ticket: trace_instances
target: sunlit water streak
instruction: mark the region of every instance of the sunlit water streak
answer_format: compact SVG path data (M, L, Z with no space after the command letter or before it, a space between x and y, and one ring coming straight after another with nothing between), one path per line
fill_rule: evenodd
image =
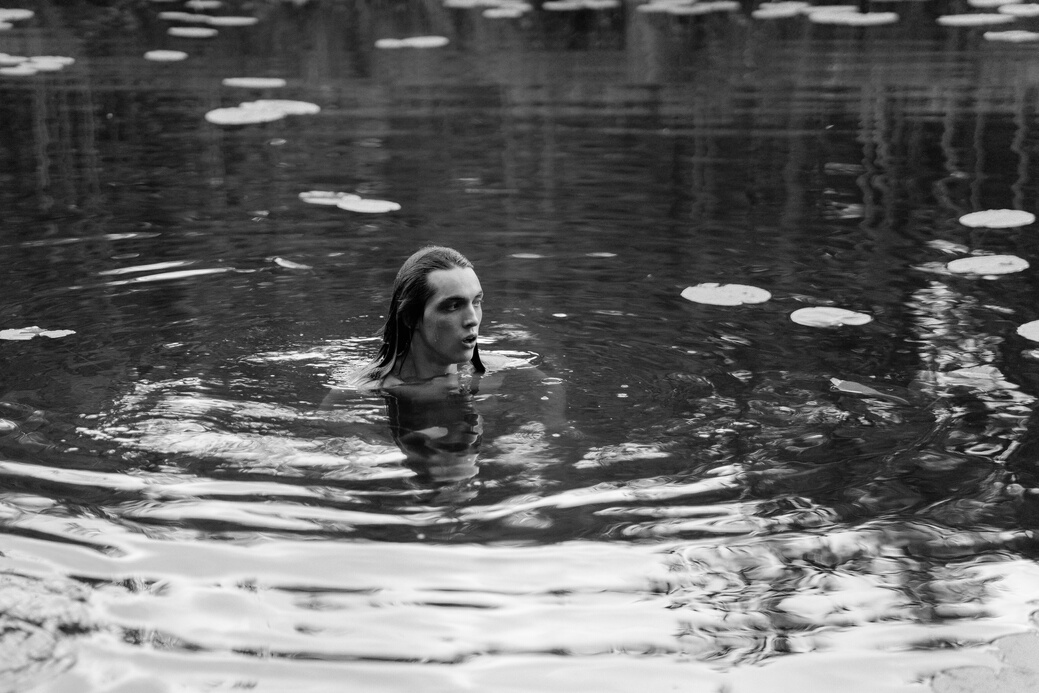
M0 384L0 599L4 603L0 687L11 690L528 691L927 691L935 673L959 665L997 666L993 638L1032 630L1038 587L1033 415L1039 355L1013 328L1036 317L1032 270L993 279L950 276L943 263L974 253L1018 255L1039 266L1034 232L964 228L955 219L978 208L1036 208L1032 157L1037 89L1031 57L1019 47L987 45L976 31L937 28L931 8L913 2L897 26L865 30L811 25L803 19L751 22L743 12L701 18L648 16L629 7L597 13L538 12L511 24L419 2L398 7L314 0L257 5L258 23L204 41L169 38L157 4L129 13L41 1L34 24L0 36L0 52L75 54L76 63L48 76L0 82L0 241L9 263L0 283L0 328L75 329L62 339L4 342ZM415 247L432 240L460 247L475 261L489 299L480 349L501 364L474 398L415 414L419 431L455 446L424 465L399 409L378 394L326 395L372 355L396 266ZM206 111L273 94L222 87L221 79L245 74L286 78L276 96L320 104L320 114L231 130L204 123ZM769 290L770 302L735 308L692 304L680 296L690 284L737 281ZM402 209L378 216L306 204L298 194L317 189L399 202ZM794 324L788 314L807 305L834 305L871 315L869 325L825 330ZM439 34L451 40L437 50L376 50L377 38ZM189 50L176 65L145 62L147 49ZM871 386L878 397L831 389L832 379ZM454 426L479 443L453 441Z

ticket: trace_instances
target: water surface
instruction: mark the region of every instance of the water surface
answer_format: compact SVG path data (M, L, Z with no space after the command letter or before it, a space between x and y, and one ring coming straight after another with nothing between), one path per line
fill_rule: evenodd
M632 3L605 11L533 11L520 20L487 20L480 10L391 2L228 3L217 14L258 16L260 22L201 40L169 37L159 11L183 10L179 2L99 5L37 1L35 16L0 34L0 52L75 57L62 71L0 79L0 237L7 268L0 278L0 327L76 331L64 337L0 342L0 594L4 594L2 685L8 690L525 691L927 691L939 671L970 664L995 665L993 639L1034 630L1030 614L1039 595L1034 414L1039 352L1014 330L1037 317L1034 270L991 278L947 274L945 262L972 254L1010 254L1039 263L1034 230L968 229L956 220L971 210L1034 209L1038 80L1031 48L985 41L982 30L939 27L934 17L960 8L941 2L899 4L899 24L865 29L751 19L747 9L692 18L642 13ZM476 264L487 298L480 348L499 364L479 392L412 409L374 393L328 394L373 354L394 273L405 256L429 241L458 247ZM263 97L315 102L321 113L227 129L205 122L205 112ZM679 295L701 282L746 283L771 291L770 302L737 307L697 305ZM398 212L363 215L299 200L312 189L399 202ZM867 325L818 329L790 321L793 310L818 304L871 315ZM444 48L377 50L376 39L446 35ZM226 88L222 77L285 77L284 89ZM149 49L186 50L186 61L159 64L142 58ZM835 391L832 379L870 386L877 396Z

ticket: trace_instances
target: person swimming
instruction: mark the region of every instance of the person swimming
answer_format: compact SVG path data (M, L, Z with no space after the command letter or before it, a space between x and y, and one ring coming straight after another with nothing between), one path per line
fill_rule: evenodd
M529 360L502 353L480 354L478 339L483 316L484 292L471 261L455 249L431 244L412 254L400 267L392 287L389 309L375 358L350 379L346 387L335 387L324 402L325 409L363 392L377 392L385 398L391 436L420 483L441 487L463 484L479 473L477 460L484 437L483 409L496 415L498 419L520 417L519 426L527 433L538 428L544 433L565 430L565 396L559 379L550 382ZM507 399L514 413L505 410L499 396L505 374L523 375L529 394ZM536 412L522 404L532 398L539 421L534 423L528 417Z
M485 370L481 360L477 343L482 316L483 290L471 262L455 249L439 246L426 246L410 256L399 269L393 286L388 316L381 333L382 342L374 362L362 375L362 383L372 387L389 388L410 383L428 382L435 378L459 374L459 367L481 375Z

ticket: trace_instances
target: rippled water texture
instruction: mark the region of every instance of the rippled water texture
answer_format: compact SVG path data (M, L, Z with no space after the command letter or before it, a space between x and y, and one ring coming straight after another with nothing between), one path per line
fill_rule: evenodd
M1039 347L1015 330L1038 317L1036 228L968 228L958 217L986 209L1036 210L1039 74L1034 46L986 40L986 29L939 26L937 16L974 9L944 0L862 7L900 13L898 23L865 28L751 17L749 5L699 14L539 6L510 19L486 8L383 0L242 1L203 11L174 2L26 1L35 14L0 32L0 53L73 58L34 75L0 73L0 330L23 330L0 342L0 689L18 691L551 691L860 692L953 690L945 670L975 664L976 681L996 681L1002 637L1032 637L1039 594L1036 395L1039 387ZM477 387L446 389L432 404L335 388L371 356L399 262L427 241L458 247L474 261L487 296L480 348L492 369ZM215 125L205 114L267 98L317 105L267 117L265 124ZM687 286L738 283L770 292L766 302L721 307L683 299ZM980 254L1014 256L1032 266L1003 275L954 274L946 263ZM789 315L805 307L845 308L871 320L838 327L799 325ZM217 28L212 38L170 36L169 26ZM198 14L257 19L203 24ZM1018 17L1014 29L1037 29L1039 20Z

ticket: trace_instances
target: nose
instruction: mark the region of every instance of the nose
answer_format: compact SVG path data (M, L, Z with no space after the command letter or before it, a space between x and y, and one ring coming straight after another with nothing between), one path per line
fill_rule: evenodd
M478 306L470 305L466 310L463 325L468 328L475 327L480 324L480 310Z

